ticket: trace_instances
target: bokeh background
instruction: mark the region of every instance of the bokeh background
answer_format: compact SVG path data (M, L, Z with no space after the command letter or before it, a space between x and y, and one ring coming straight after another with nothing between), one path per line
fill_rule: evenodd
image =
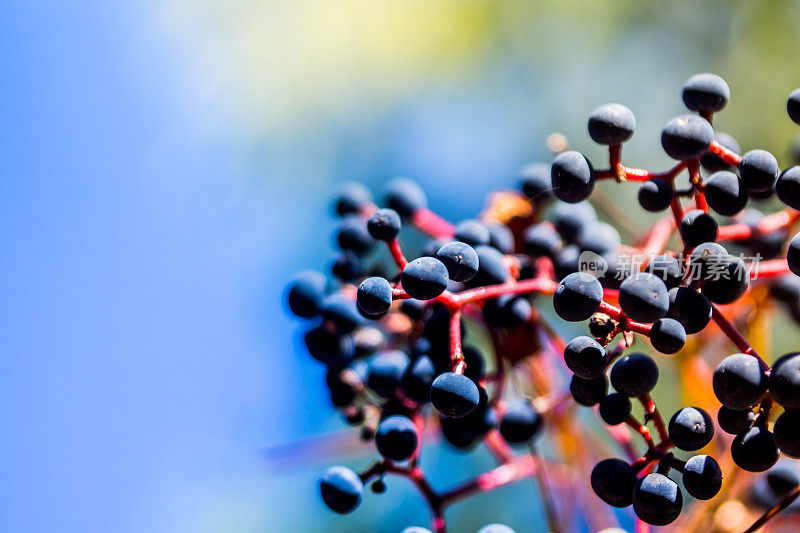
M318 501L314 485L318 473L330 463L364 466L371 457L349 445L342 423L326 402L322 371L299 349L296 326L281 307L282 290L294 271L307 267L325 268L331 250L328 196L342 180L362 180L378 192L386 179L403 173L424 183L433 208L452 221L476 214L488 189L515 186L515 171L525 162L550 158L543 141L549 132L562 131L576 148L597 156L585 132L585 119L595 106L612 100L625 103L637 114L638 132L626 148L626 161L657 169L667 164L657 142L661 125L681 110L679 87L693 73L711 70L731 85L732 100L716 123L735 135L744 149L766 148L786 163L785 151L796 130L784 113L785 96L798 85L799 2L639 2L424 0L80 0L5 2L0 19L0 250L0 531L394 531L429 519L419 499L400 481L389 481L389 494L372 497L350 518L333 517ZM452 510L454 531L471 531L490 521L505 520L520 533L541 530L535 485L525 482ZM487 457L431 450L434 482L442 484L487 465ZM624 205L634 193L629 189L614 197Z

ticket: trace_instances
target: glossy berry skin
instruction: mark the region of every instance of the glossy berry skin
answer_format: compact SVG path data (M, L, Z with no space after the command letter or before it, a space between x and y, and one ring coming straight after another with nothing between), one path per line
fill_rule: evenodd
M701 158L700 163L709 172L715 172L723 170L735 170L736 167L728 163L716 154L709 151ZM715 137L716 142L727 149L737 154L741 154L741 150L737 141L729 134L722 132L716 132Z
M430 393L431 385L436 376L436 372L434 364L427 355L421 355L412 362L407 367L401 380L401 386L405 395L419 403L426 403L430 401Z
M355 182L349 182L343 184L334 198L334 211L336 215L341 216L352 214L358 214L368 207L372 202L372 196L369 190L363 184Z
M633 505L634 511L639 518L648 524L662 526L673 522L680 514L682 507L682 494L677 484L668 477L658 473L653 473L645 476L638 481L634 489L633 498Z
M795 89L789 96L787 100L787 112L792 121L793 121L797 124L800 124L800 89Z
M718 225L712 216L701 210L693 210L685 214L679 225L679 231L681 236L687 247L693 248L702 243L716 241L718 233Z
M713 310L709 301L704 295L692 289L685 287L677 287L669 290L670 308L669 306L668 316L678 321L684 328L686 334L694 334L703 330L709 323L711 319Z
M733 216L740 212L746 205L749 199L746 188L739 177L734 173L727 171L720 171L709 177L705 185L705 196L710 208L721 215L726 216Z
M773 434L763 427L757 425L736 436L731 445L731 455L735 464L744 470L751 472L763 472L772 467L778 460L780 453Z
M471 246L488 245L490 240L490 233L488 228L480 221L473 219L468 219L460 222L456 225L454 232L454 238Z
M319 481L319 490L325 504L332 510L340 514L345 514L351 512L360 504L363 494L363 483L355 472L345 467L339 466L335 466L327 469Z
M550 211L549 215L551 221L562 238L569 243L574 243L581 229L597 222L597 216L594 209L590 203L585 201L574 204L566 203L557 203Z
M307 270L298 274L290 284L287 291L287 303L292 313L301 318L312 318L316 316L320 313L326 293L327 281L325 275L319 272L311 270Z
M642 272L629 277L621 284L619 292L619 302L623 312L632 319L639 322L651 323L660 318L665 316L669 308L669 300L667 288L663 281L653 274Z
M590 196L595 184L593 167L586 157L576 151L568 151L560 154L555 158L551 166L551 182L553 194L562 201L569 203L576 203L584 200Z
M697 455L692 457L687 461L683 471L682 480L684 486L689 494L695 498L701 500L708 500L714 497L720 491L722 484L722 473L718 463L714 458L707 455Z
M715 266L725 261L728 257L728 252L722 245L712 242L708 242L697 245L690 255L690 264L692 279L695 280L703 279L704 280L710 278L709 273Z
M449 280L447 268L442 262L435 258L429 257L421 257L410 262L403 270L401 277L401 284L403 289L413 298L420 300L429 300L435 298L445 291Z
M477 287L481 286L501 284L505 282L509 276L509 272L504 260L503 254L495 248L488 246L478 246L474 248L478 258L478 270L475 276L467 282L469 287Z
M389 311L392 301L392 290L388 281L381 277L371 277L364 280L359 286L357 292L357 303L358 307L364 314L370 318L378 318L384 315Z
M687 108L693 111L700 112L716 112L722 110L727 103L730 97L730 91L728 85L722 78L717 75L709 73L703 73L692 76L684 85L682 92L682 99Z
M396 238L402 228L401 219L398 213L391 209L386 208L377 210L368 220L367 227L368 231L372 237L374 239L388 242Z
M534 257L554 257L557 252L561 249L562 243L561 237L551 224L544 223L533 225L526 229L523 238L526 253Z
M593 490L604 502L614 507L623 508L632 504L634 488L637 482L637 475L627 462L614 458L609 458L598 463L591 472L590 482Z
M791 240L788 247L786 257L789 268L795 275L800 276L800 233L797 233Z
M775 191L780 201L796 210L800 210L800 166L795 166L783 171L778 178L775 185Z
M708 151L711 142L714 138L714 131L710 124L703 118L693 115L682 115L671 120L663 127L661 135L661 143L664 150L671 158L683 161L699 159Z
M445 372L435 379L431 387L431 400L435 408L445 415L456 418L465 417L476 409L480 400L480 394L477 385L468 377L450 372Z
M427 208L427 198L424 192L418 183L408 178L401 177L392 179L387 185L385 191L385 202L387 206L397 212L401 218L406 219L410 217L418 210Z
M605 375L588 380L581 378L574 374L570 382L570 392L576 403L589 407L596 405L605 398L608 386L608 381Z
M436 258L444 264L448 273L449 279L459 282L465 282L474 278L478 271L479 267L479 259L475 250L468 244L456 241L448 243L441 247L436 254Z
M650 212L659 212L663 211L669 207L674 195L672 187L666 180L659 178L653 178L644 183L639 190L638 195L638 201L641 207Z
M616 362L612 368L610 375L611 383L615 390L630 397L639 397L648 394L655 386L658 380L659 372L656 363L647 355L640 353L632 353L625 355Z
M636 126L636 121L633 113L624 105L612 103L602 105L593 110L589 117L588 124L588 131L590 136L596 143L606 145L618 145L628 140L632 135Z
M783 356L773 364L769 378L769 390L773 399L786 409L796 409L800 408L800 353L790 353Z
M710 272L706 275L703 287L703 293L711 302L719 304L728 304L733 302L743 295L749 286L750 280L749 274L743 260L739 257L729 256L724 258L721 262L717 264L715 272Z
M580 336L573 339L565 346L564 357L567 367L579 377L585 379L593 379L599 377L604 374L607 363L607 355L605 350L602 345L592 338L587 336Z
M746 354L738 353L727 357L719 364L714 372L712 383L715 395L722 404L732 409L739 410L750 409L758 403L767 389L767 377L755 357Z
M631 414L632 404L628 397L619 393L612 393L605 397L599 404L599 414L604 422L609 425L617 425L627 420Z
M755 413L751 410L737 410L731 409L723 405L720 408L717 415L717 420L721 429L727 433L737 435L745 431L751 427L755 419Z
M603 291L602 286L598 280L590 275L581 273L574 273L567 276L558 284L553 297L553 304L556 312L562 319L573 322L586 320L596 312L602 300Z
M395 461L404 461L410 458L414 453L417 448L419 441L417 429L414 423L408 417L397 415L393 415L384 419L378 426L375 436L375 440L376 446L380 454L385 458Z
M773 428L776 442L783 454L795 458L800 458L800 410L793 409L784 411L776 420Z
M552 199L552 189L550 171L550 165L543 163L531 163L522 168L520 172L520 188L527 198L536 205L540 204Z
M697 407L685 407L674 414L668 425L668 430L671 442L680 449L686 451L696 451L708 444L714 436L714 427L712 419L705 410Z
M683 278L683 273L681 263L674 257L664 254L652 258L646 266L645 271L656 276L664 282L669 290L680 285Z
M739 173L742 181L748 190L758 192L771 190L775 183L779 174L780 170L777 160L772 154L764 150L757 149L748 152L743 155L739 166Z
M661 318L654 322L649 335L651 343L656 350L664 354L672 354L676 353L682 349L686 341L686 332L683 326L676 320L669 318Z
M518 444L527 442L540 432L542 424L542 419L540 415L527 400L519 398L508 403L507 409L501 419L499 429L500 433L507 442L513 444Z
M366 381L368 387L381 397L388 399L395 397L395 389L399 386L409 364L408 356L404 352L397 350L379 352L371 358L368 364L367 377Z

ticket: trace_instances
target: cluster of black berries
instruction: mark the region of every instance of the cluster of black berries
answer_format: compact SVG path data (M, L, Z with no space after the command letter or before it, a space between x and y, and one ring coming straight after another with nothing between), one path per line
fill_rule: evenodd
M769 367L719 309L721 304L736 312L747 292L763 286L800 321L800 234L788 239L800 215L800 165L781 171L775 157L761 149L741 154L736 140L712 127L713 114L724 108L731 94L725 81L713 74L698 74L683 86L683 101L692 113L669 120L661 133L662 148L677 164L665 172L651 172L621 164L622 144L633 135L636 124L633 112L618 103L599 106L590 116L587 129L592 140L609 148L609 168L597 170L581 152L569 151L557 155L551 165L535 163L521 169L520 190L494 192L481 216L452 226L429 211L425 194L416 183L403 177L388 182L380 209L365 186L346 184L334 200L334 210L340 221L334 240L340 252L330 268L332 279L319 272L304 271L291 284L286 295L291 312L309 322L303 338L310 355L325 365L331 401L377 450L382 459L360 474L343 467L331 467L319 481L323 501L336 512L349 513L360 503L365 482L376 492L385 492L384 474L406 475L419 485L434 513L434 531L445 531L443 510L454 494L433 491L419 467L423 428L434 423L447 443L464 451L485 443L511 473L506 483L531 474L508 446L529 443L543 432L543 420L571 416L552 401L562 387L578 405L597 406L600 419L609 426L628 425L648 446L643 456L599 461L590 475L591 488L608 505L632 508L640 520L657 526L672 523L681 514L684 493L668 472L680 471L684 490L699 501L714 498L722 486L722 469L713 457L700 453L682 461L669 450L698 452L714 438L714 422L703 407L682 407L665 425L650 395L659 378L659 367L650 355L627 351L637 335L647 337L655 351L668 356L685 350L690 335L700 344L713 321L740 353L725 358L713 372L713 391L722 404L717 420L722 431L736 436L729 445L734 463L744 471L759 472L772 468L781 454L800 458L800 353L787 354ZM638 203L649 212L671 211L636 243L625 247L615 226L600 220L588 200L598 180L640 181ZM545 358L560 339L541 308L540 295L551 295L555 314L566 322L588 322L588 333L563 344L563 361L573 374L569 383L536 365L524 367L538 394L510 393L504 387L525 360ZM430 237L413 260L407 260L397 238L407 225ZM776 196L788 208L766 215L746 205ZM787 106L791 119L800 124L800 88L791 94ZM680 251L666 250L672 232L680 238ZM509 527L495 524L480 530L484 533L510 532ZM641 423L632 414L634 402L640 402L645 418ZM681 189L675 182L685 171L689 183ZM775 403L784 410L770 426ZM639 264L626 260L633 254L644 258ZM657 442L646 425L654 423Z

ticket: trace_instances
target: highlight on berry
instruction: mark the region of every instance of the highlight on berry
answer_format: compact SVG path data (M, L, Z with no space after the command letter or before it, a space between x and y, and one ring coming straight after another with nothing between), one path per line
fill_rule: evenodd
M304 271L291 281L286 292L287 309L301 321L304 347L323 368L331 402L370 450L372 461L321 471L317 491L324 505L340 515L355 512L365 499L379 498L388 511L395 479L402 478L415 487L431 512L428 525L409 523L404 532L445 532L458 502L516 483L534 483L546 518L541 531L615 531L633 524L637 532L660 525L671 531L754 531L769 523L785 523L785 531L800 530L800 406L800 350L774 354L769 340L772 320L800 322L800 165L781 169L775 156L761 146L741 146L730 134L715 129L715 118L736 94L720 76L704 72L688 79L680 92L687 111L669 120L660 131L661 148L672 164L666 169L648 170L623 163L623 146L636 134L657 143L659 131L637 121L632 110L619 103L600 104L588 117L588 138L578 148L594 141L608 157L595 161L576 149L522 167L515 189L490 191L485 208L452 224L429 207L448 200L429 199L420 184L406 177L388 180L381 192L348 182L331 201L338 224L333 240L340 253L328 272ZM441 445L465 455L486 450L494 463L477 476L430 479L426 470L430 450ZM637 215L617 213L595 197L601 181L615 187L637 187L641 212L656 213L656 221L637 235L619 222ZM786 89L788 118L800 124L800 90ZM513 532L487 507L485 533ZM745 523L738 529L723 529L735 509Z

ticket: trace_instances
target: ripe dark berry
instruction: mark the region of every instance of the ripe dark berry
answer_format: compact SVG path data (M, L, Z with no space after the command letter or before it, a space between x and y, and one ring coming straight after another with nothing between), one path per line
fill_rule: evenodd
M577 203L589 197L595 185L592 165L581 153L573 151L560 153L554 160L551 167L551 181L553 194L562 201L570 203Z
M367 224L367 228L373 239L384 241L390 241L396 238L401 228L401 219L397 212L391 209L385 208L376 211L370 218Z
M773 364L770 374L768 388L773 399L786 409L796 409L800 408L800 353L795 352L784 355Z
M605 398L608 386L608 381L604 374L599 377L587 380L574 375L571 379L570 384L570 391L573 398L578 404L590 407L596 405Z
M592 470L590 481L592 488L599 498L611 506L623 508L633 504L633 494L637 479L636 473L627 462L614 458L609 458L598 463Z
M746 205L748 201L747 189L743 185L741 179L734 173L727 171L720 171L709 177L705 185L705 196L710 208L721 215L726 216L733 216L740 212Z
M686 332L683 326L676 320L669 318L661 318L654 322L649 335L651 343L656 350L664 354L672 354L676 353L682 349L686 341Z
M738 353L727 357L718 365L714 373L712 382L714 393L722 404L732 409L739 410L750 409L758 403L767 389L767 378L757 359L747 354Z
M554 257L556 253L560 250L562 243L560 236L553 226L547 223L541 223L530 226L524 233L523 238L526 253L534 257Z
M687 247L693 248L702 243L716 241L718 232L718 225L711 215L701 210L693 210L685 214L679 225L680 234Z
M351 251L357 254L363 254L370 250L374 243L374 241L367 229L366 222L360 216L354 215L348 215L342 219L336 234L336 241L338 245L342 250Z
M536 205L546 202L552 198L552 189L550 172L550 165L543 163L532 163L522 168L520 172L520 188L527 198Z
M582 251L590 251L600 255L614 250L620 245L621 241L619 233L612 225L604 222L600 222L584 227L577 235L576 242Z
M447 288L447 284L449 280L447 269L443 263L437 259L430 257L421 257L410 262L403 270L401 277L401 284L403 289L413 298L420 300L429 300L437 297Z
M456 225L454 233L454 238L471 246L488 245L490 240L490 233L488 228L480 221L473 219L468 219L460 222Z
M631 137L636 127L636 121L632 111L623 105L611 103L599 106L590 114L588 122L588 131L591 138L598 144L611 145L617 145L623 143Z
M747 268L742 259L738 257L729 256L722 259L718 264L714 266L714 270L707 273L705 277L705 282L703 286L703 293L711 302L719 304L728 304L733 302L743 295L749 286L750 278Z
M653 178L642 184L638 194L638 201L642 208L651 212L659 212L668 208L674 196L672 187L666 180L659 178Z
M651 323L660 318L665 316L669 308L669 300L667 288L663 281L653 274L642 272L629 277L621 284L619 292L619 302L623 312L632 319L639 322Z
M778 178L775 185L775 191L780 201L796 210L800 210L800 166L795 166L783 171Z
M303 318L312 318L316 316L320 313L326 293L327 281L325 275L319 272L311 270L307 270L298 274L290 284L287 291L287 302L290 310L297 316Z
M362 257L357 254L347 251L338 255L331 267L332 274L337 278L347 283L353 283L364 275L365 269L365 265Z
M670 439L679 449L686 451L696 451L708 444L714 436L714 427L712 419L705 410L697 407L685 407L674 414L669 423L668 428Z
M736 167L728 163L715 153L708 151L700 160L701 165L709 172L715 172L723 170L734 170ZM721 132L716 132L715 137L716 142L727 149L737 154L741 153L740 147L737 141L729 134Z
M307 331L304 336L304 342L309 353L313 358L330 366L340 366L347 363L353 357L353 342L349 335L341 335L335 332L331 332L322 325L320 325Z
M599 404L599 413L603 421L609 425L616 425L626 421L631 414L632 404L628 397L619 393L613 393L606 396Z
M565 277L556 288L553 298L553 303L556 313L564 320L575 322L586 320L596 312L602 300L603 291L602 286L598 280L590 275L581 273L574 273Z
M493 247L487 246L479 246L474 249L478 257L478 271L474 277L468 281L468 286L473 287L502 284L508 279L509 272L505 262L503 254Z
M570 244L558 251L553 259L555 273L558 280L562 279L568 275L577 272L579 269L579 260L581 252L580 248L576 245Z
M328 468L319 480L319 488L322 499L329 508L337 513L344 514L348 513L355 509L360 503L363 495L363 483L357 474L348 468L340 466L336 466Z
M533 407L530 402L523 399L516 399L509 402L507 409L501 419L499 429L500 433L506 441L512 444L524 443L533 438L540 431L542 424L542 419L540 415Z
M406 396L419 403L426 403L430 401L430 391L431 385L436 375L435 365L427 355L420 355L408 366L401 380L401 387Z
M776 420L773 428L776 442L781 451L786 455L795 458L800 458L800 410L789 409L783 412Z
M359 285L357 293L357 304L359 309L369 318L378 318L384 315L389 311L392 301L392 290L388 281L381 277L371 277L366 279Z
M479 259L475 250L469 245L465 243L456 241L448 243L441 247L436 254L436 258L446 267L449 277L452 281L465 282L471 280L477 274L479 267Z
M395 211L404 219L410 217L418 210L427 208L427 198L421 187L414 181L410 179L401 177L393 179L386 185L385 202L387 206Z
M739 172L742 181L748 190L757 192L771 190L775 183L780 171L776 158L770 153L764 150L753 150L744 154L739 165Z
M787 112L792 121L800 125L800 89L795 89L789 96L787 100Z
M409 364L408 356L404 352L397 350L380 352L371 358L368 364L367 377L367 383L368 387L381 397L389 399L394 397L396 389L399 386Z
M667 476L657 473L653 473L645 476L638 481L634 489L633 498L633 505L634 511L639 518L648 524L662 526L673 522L680 514L682 507L682 494L677 484Z
M368 207L372 202L372 196L369 190L363 184L355 182L349 182L342 185L334 199L334 210L337 216L342 216L352 214L358 214Z
M349 334L363 323L363 319L359 312L355 301L341 293L336 293L329 296L324 300L322 308L322 316L325 321L334 326L337 332L341 334Z
M693 280L708 279L710 274L717 265L722 264L728 257L727 249L717 243L707 242L697 245L690 255L690 272Z
M751 472L760 472L768 470L777 462L780 454L776 441L772 433L762 426L757 425L736 436L731 445L731 453L734 463L744 470Z
M558 232L566 242L573 243L577 237L582 228L595 223L598 219L594 209L590 203L586 202L580 202L576 204L562 203L558 202L550 211L550 219Z
M498 223L491 223L487 225L490 234L489 245L494 248L505 254L512 254L515 250L515 238L513 233L509 227L504 224Z
M707 500L713 498L720 490L722 483L722 473L718 463L714 458L707 455L698 455L692 457L687 461L683 471L682 480L684 486L689 494L695 498L701 500Z
M480 395L477 385L468 377L450 372L445 372L435 379L431 387L431 400L435 408L445 415L456 418L460 418L466 416L476 409L479 403Z
M751 410L737 410L731 409L723 405L718 412L717 418L720 428L727 433L737 435L745 431L751 427L755 419L755 413Z
M497 327L505 329L513 329L529 321L532 315L532 309L531 304L527 298L523 296L513 295L504 295L495 299L487 301L483 309L483 315L488 323Z
M568 368L578 376L584 379L591 379L599 377L604 374L607 363L607 355L605 350L602 345L590 337L586 336L580 336L571 340L565 347L564 356L565 362Z
M379 453L386 458L395 461L404 461L410 458L414 453L417 448L419 440L417 429L413 421L404 416L394 415L386 418L379 424L375 436L375 443Z
M661 138L662 147L669 156L675 159L684 161L698 159L704 155L708 150L711 142L714 138L714 131L710 124L703 118L693 115L683 115L670 120L662 129Z
M677 287L669 290L670 305L668 316L680 322L683 326L687 334L694 334L700 332L707 326L711 319L712 313L712 308L710 303L704 295L692 289L685 287Z
M716 112L722 110L727 103L730 97L730 91L726 82L720 77L714 74L706 73L702 73L693 76L684 84L682 94L683 101L687 108L693 111L700 112Z
M795 275L800 276L800 233L797 233L791 240L788 247L786 257L789 268Z
M622 356L612 367L610 375L611 383L615 390L630 397L638 397L648 394L655 386L658 380L659 372L656 364L651 357L641 353L633 353Z
M681 263L674 257L664 254L653 257L646 266L645 271L656 276L663 281L667 288L671 289L680 285L683 277L683 273Z

